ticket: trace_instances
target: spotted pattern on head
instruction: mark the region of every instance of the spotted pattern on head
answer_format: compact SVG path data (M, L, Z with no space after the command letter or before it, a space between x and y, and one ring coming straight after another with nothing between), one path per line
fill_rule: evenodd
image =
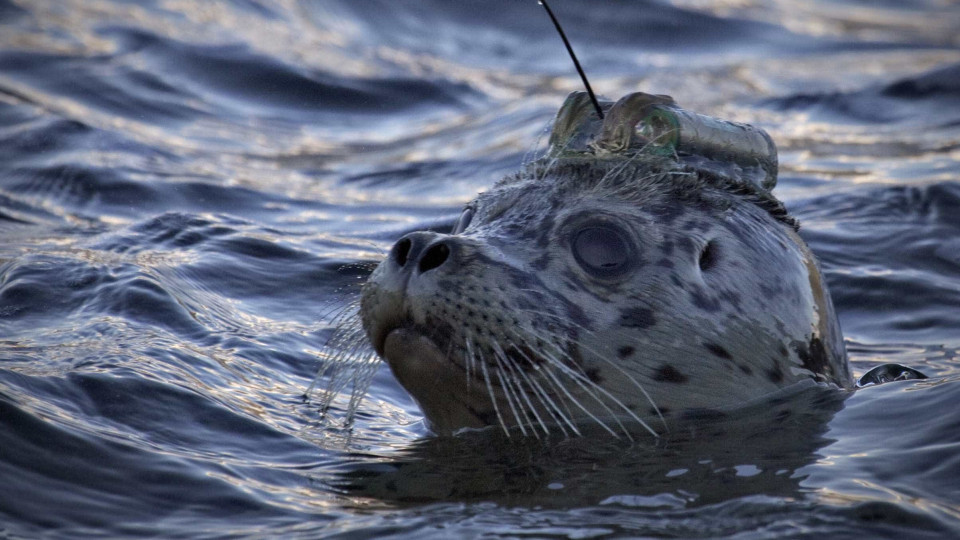
M364 327L372 331L391 324L425 338L432 348L419 354L416 341L397 354L383 353L398 379L415 395L435 429L444 432L490 424L571 427L584 418L615 431L627 419L649 427L640 417L670 415L704 418L721 417L726 410L809 376L847 387L849 373L838 332L826 336L821 329L837 324L811 287L809 253L795 234L796 223L770 194L676 167L670 159L647 156L634 161L582 159L536 162L520 173L507 177L469 204L471 220L457 235L434 234L420 241L448 246L444 263L420 272L385 261L365 287L361 311ZM616 231L616 246L590 245L602 259L594 266L585 265L574 240L586 228ZM402 300L383 301L392 294Z

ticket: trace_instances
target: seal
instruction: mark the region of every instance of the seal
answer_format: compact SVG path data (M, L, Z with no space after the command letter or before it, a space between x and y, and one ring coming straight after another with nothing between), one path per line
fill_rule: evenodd
M377 354L385 359L397 380L418 402L431 429L438 434L499 425L509 433L580 433L584 425L595 424L615 435L641 429L657 434L668 418L710 417L752 404L809 379L847 389L854 387L839 327L817 260L797 233L798 224L769 190L775 185L776 152L770 140L731 123L735 137L748 136L773 149L773 162L757 158L757 152L736 153L737 145L719 135L705 135L720 152L685 153L683 123L673 122L670 146L658 145L654 120L681 116L671 98L638 93L602 105L608 113L602 121L580 93L573 93L558 113L547 155L502 180L467 205L449 234L421 231L401 237L363 285L359 310L362 326Z

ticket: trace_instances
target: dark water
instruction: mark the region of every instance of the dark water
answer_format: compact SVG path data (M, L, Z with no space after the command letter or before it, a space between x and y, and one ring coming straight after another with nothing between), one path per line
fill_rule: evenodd
M396 2L0 0L0 537L471 537L486 534L513 537L945 538L960 537L960 6L951 0L554 2L597 90L612 98L634 90L671 94L688 109L764 126L780 146L781 178L777 192L803 224L803 234L823 262L857 376L881 363L897 362L922 370L932 378L867 388L848 398L813 387L777 406L659 441L504 441L495 433L444 441L427 438L415 405L381 368L351 430L337 420L348 403L338 399L329 419L304 394L323 362L334 316L385 249L407 230L451 223L463 203L529 158L567 92L580 88L556 35L535 1Z

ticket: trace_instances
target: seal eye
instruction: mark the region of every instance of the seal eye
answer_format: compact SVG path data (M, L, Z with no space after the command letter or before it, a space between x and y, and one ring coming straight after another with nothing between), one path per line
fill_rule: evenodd
M630 246L622 233L614 228L602 226L593 226L580 230L574 237L572 248L575 259L587 271L599 277L613 277L625 268L629 260L630 252Z
M474 209L470 207L464 209L454 226L451 233L454 235L462 233L470 224L474 215Z

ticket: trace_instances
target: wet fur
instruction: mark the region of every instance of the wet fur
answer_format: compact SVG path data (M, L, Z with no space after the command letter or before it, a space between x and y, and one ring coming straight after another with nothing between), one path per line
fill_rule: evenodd
M774 196L729 181L677 167L671 159L642 156L631 159L546 159L531 164L522 172L505 178L468 205L475 213L471 225L460 235L417 233L408 237L414 258L439 241L450 247L450 259L432 273L399 268L389 255L364 285L361 306L342 325L350 337L341 339L341 349L356 351L360 325L373 338L379 324L389 324L426 339L385 357L398 379L418 401L433 429L440 433L494 425L526 435L554 432L579 433L584 423L599 425L613 435L664 431L672 418L718 414L756 401L807 379L849 388L851 378L836 319L813 256L796 234L797 223ZM578 220L594 220L601 216L630 229L639 255L627 279L608 281L594 279L577 268L565 243ZM710 275L692 271L711 243L715 243ZM341 353L338 362L369 364L369 352Z

